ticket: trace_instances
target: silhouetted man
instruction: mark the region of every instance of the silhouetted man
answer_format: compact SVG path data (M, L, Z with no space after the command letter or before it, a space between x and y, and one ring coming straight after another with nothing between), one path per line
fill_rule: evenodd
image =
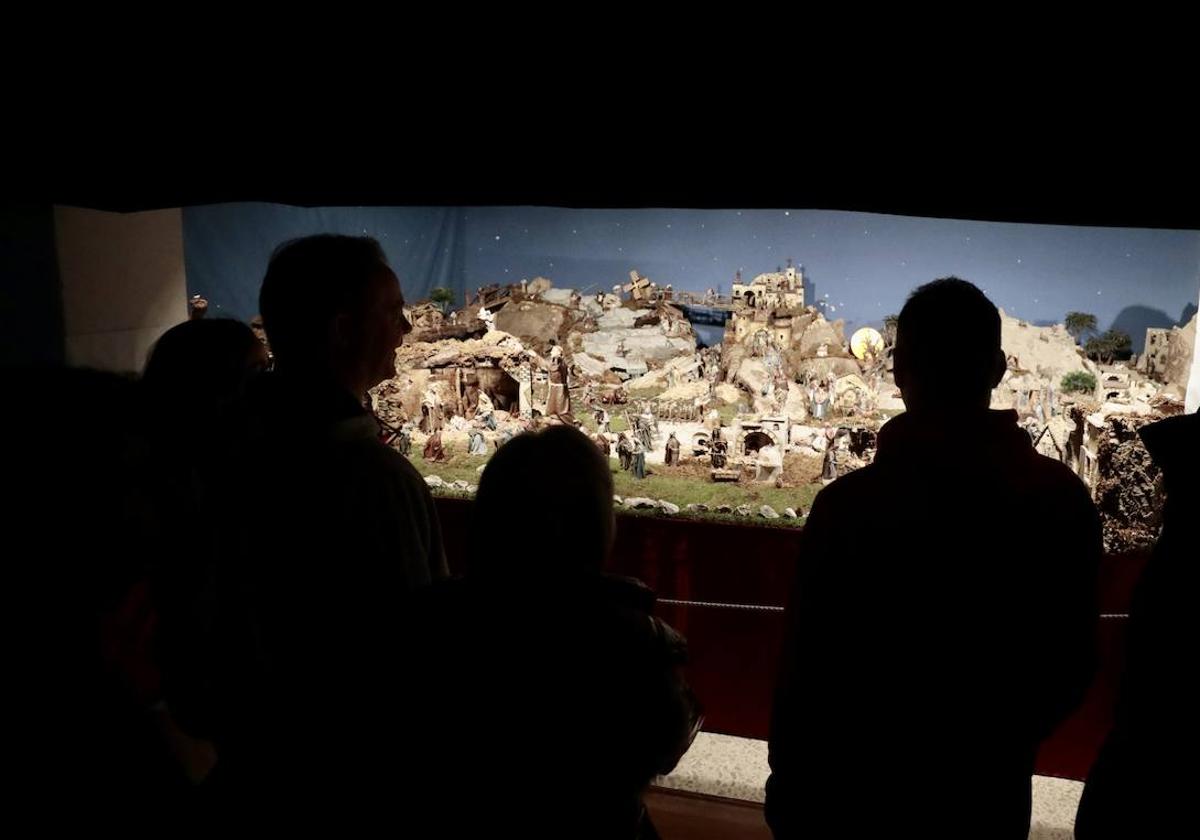
M1099 519L1082 483L1067 467L1037 454L1011 411L988 411L990 393L1005 371L997 309L974 285L947 277L916 289L900 314L894 372L908 410L882 427L875 463L841 478L819 493L804 530L800 575L789 609L788 628L772 726L766 812L776 838L809 836L1026 838L1029 829L1031 777L1038 745L1080 700L1094 666L1095 574L1102 549Z
M368 389L395 375L395 349L410 330L400 286L376 240L323 234L286 243L273 254L260 292L260 309L277 363L242 404L229 448L230 465L213 495L220 506L212 520L221 530L209 618L212 623L211 703L196 710L189 723L214 739L220 758L210 781L216 803L277 818L310 822L320 816L370 819L371 809L395 794L395 768L400 742L394 714L397 692L408 690L394 664L409 640L397 632L399 606L409 592L447 575L438 520L425 482L404 457L378 440L378 426L363 406Z

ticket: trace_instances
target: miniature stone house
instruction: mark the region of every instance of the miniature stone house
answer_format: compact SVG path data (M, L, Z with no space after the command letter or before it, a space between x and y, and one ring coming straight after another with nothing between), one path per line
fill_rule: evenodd
M742 421L735 440L734 451L746 455L752 454L767 445L773 445L783 450L789 439L790 418L783 416L760 417L757 421Z
M803 270L790 265L783 271L760 274L750 283L742 283L739 278L732 286L732 299L750 308L771 309L781 308L790 310L803 308L804 304Z

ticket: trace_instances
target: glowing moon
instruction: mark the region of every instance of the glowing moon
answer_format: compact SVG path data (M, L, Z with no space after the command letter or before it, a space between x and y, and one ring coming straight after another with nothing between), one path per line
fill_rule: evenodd
M880 333L873 328L863 327L856 331L852 336L850 344L851 350L856 357L861 360L865 359L868 353L877 358L884 351L884 340Z

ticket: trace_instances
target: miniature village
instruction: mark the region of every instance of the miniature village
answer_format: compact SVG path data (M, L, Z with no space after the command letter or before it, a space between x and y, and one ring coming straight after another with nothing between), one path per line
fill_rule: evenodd
M435 492L471 494L488 457L516 434L550 423L571 423L587 433L612 460L618 509L684 516L742 517L798 526L820 487L872 462L879 429L905 408L892 375L893 320L880 331L865 326L847 337L843 320L828 320L823 305L806 299L804 268L788 265L745 282L738 273L728 294L677 292L631 270L628 282L600 291L557 288L546 278L478 288L457 308L447 299L417 303L406 311L415 328L396 353L397 376L372 391L372 405L389 443L408 455ZM1141 425L1181 411L1197 325L1147 332L1144 354L1122 361L1089 359L1065 325L1035 326L1002 313L1002 342L1009 366L991 407L1015 409L1039 451L1069 464L1089 487L1101 511L1108 551L1139 549L1157 536L1156 471L1135 433ZM693 324L723 325L722 340L705 347Z

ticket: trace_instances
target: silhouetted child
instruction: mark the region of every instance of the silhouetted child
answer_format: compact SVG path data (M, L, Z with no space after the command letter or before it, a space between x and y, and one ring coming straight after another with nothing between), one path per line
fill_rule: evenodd
M651 615L655 596L639 582L601 573L613 540L612 484L609 463L585 434L564 425L517 437L496 452L483 473L475 503L470 564L465 578L427 591L419 626L429 644L420 647L410 676L415 704L408 717L416 745L407 758L420 794L413 799L433 836L618 837L652 836L639 797L653 776L672 770L699 727L699 710L679 671L685 655L683 638Z

